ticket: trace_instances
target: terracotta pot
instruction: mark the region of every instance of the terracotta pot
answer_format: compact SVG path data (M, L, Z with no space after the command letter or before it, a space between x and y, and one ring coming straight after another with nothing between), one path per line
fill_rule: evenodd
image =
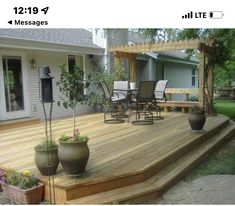
M5 170L4 170L0 168L0 182L1 182L2 179L5 175ZM1 193L2 189L1 184L0 183L0 191Z
M56 170L57 170L59 164L58 151L58 146L56 147L48 150L44 149L38 149L37 147L33 148L35 149L35 159L34 157L35 163L36 165L41 174L47 176L56 174ZM48 162L48 154L49 156L49 165Z
M39 185L35 187L28 189L23 190L15 186L6 184L7 183L2 182L2 187L5 195L7 199L8 199L12 202L10 203L19 204L38 204L42 202L43 198L44 184L39 183Z
M89 158L90 152L87 143L88 141L79 142L73 143L67 143L59 141L60 145L59 148L59 152L58 154L63 168L65 172L71 175L76 175L84 172Z
M188 120L192 130L202 130L206 121L206 117L204 112L202 113L189 113L188 116Z

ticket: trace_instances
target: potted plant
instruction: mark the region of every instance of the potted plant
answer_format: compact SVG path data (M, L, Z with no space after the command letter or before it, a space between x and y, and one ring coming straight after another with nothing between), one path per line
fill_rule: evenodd
M103 98L99 93L95 92L91 92L89 96L89 104L92 104L93 106L94 111L97 112L102 112L103 108L102 102L103 104Z
M84 172L89 158L90 152L87 143L89 139L86 135L81 135L78 128L75 128L72 136L67 135L63 134L59 140L60 143L59 156L62 166L66 173L73 175L80 174Z
M105 67L100 65L95 64L96 68L96 70L92 75L92 80L89 88L92 92L90 93L89 98L90 103L94 105L94 110L96 111L97 109L99 112L102 108L103 111L106 111L109 107L108 102L104 97L103 92L100 86L100 82L105 82L110 90L111 92L113 89L114 81L117 80L127 80L128 78L128 76L125 68L121 66L116 67L112 68L110 72L106 70L105 71Z
M44 140L34 148L35 152L35 158L34 156L35 163L37 167L41 174L47 176L56 174L57 169L59 164L58 151L58 145L52 140L46 140L46 139Z
M0 168L0 183L5 175L5 170L4 170ZM0 193L2 190L2 188L0 184Z
M198 106L195 106L189 109L188 120L192 130L194 131L198 131L202 130L206 121L206 119L205 110Z
M89 158L89 149L87 144L88 138L80 135L79 131L76 127L76 117L75 119L76 111L76 107L80 101L82 103L88 101L84 93L84 89L89 87L90 80L91 76L89 74L86 78L82 69L77 65L74 66L73 72L69 72L65 69L64 65L61 65L61 77L57 84L62 95L63 95L58 102L59 107L62 104L66 108L71 108L73 111L73 131L72 135L62 135L59 141L59 149L58 154L63 168L68 174L72 175L76 175L82 173L85 169L87 162Z
M22 172L17 172L13 170L6 171L6 175L1 182L2 187L4 192L7 199L11 200L12 203L17 204L39 204L43 199L43 197L44 185L38 181L39 180L32 175L31 175L28 170L26 170Z

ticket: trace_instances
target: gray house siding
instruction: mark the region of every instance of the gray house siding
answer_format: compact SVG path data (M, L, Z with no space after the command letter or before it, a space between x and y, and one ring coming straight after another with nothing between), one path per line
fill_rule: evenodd
M192 69L196 67L192 65L181 64L177 63L165 62L164 65L164 79L165 79L169 80L168 85L169 88L193 88L192 83ZM172 97L173 100L183 100L185 99L185 95L177 94L173 94ZM196 79L196 83L198 80L199 79Z
M164 79L164 63L162 62L156 62L156 80L158 81Z
M40 119L44 118L43 113L42 105L40 101L40 88L39 90L40 84L39 85L40 77L40 73L42 72L42 68L46 65L50 67L51 73L51 74L54 78L53 79L53 95L55 103L54 102L52 117L55 118L71 115L72 115L72 110L57 106L57 102L59 99L60 94L58 86L56 84L60 77L60 72L59 65L64 64L67 66L67 55L68 54L64 53L63 54L59 53L54 54L50 53L45 54L39 53L31 53L27 55L28 63L34 57L36 60L39 67L39 71L38 69L29 69L29 88L30 104L31 116L40 118ZM77 108L77 112L78 114L87 113L92 111L91 107L90 107L86 105L79 105ZM92 72L92 66L89 61L88 55L85 55L85 69L88 73ZM46 109L50 106L46 104Z

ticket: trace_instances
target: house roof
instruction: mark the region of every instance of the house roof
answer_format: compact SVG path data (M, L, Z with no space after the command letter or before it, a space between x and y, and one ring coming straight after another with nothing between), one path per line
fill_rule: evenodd
M0 37L4 37L9 38L23 40L28 40L40 42L45 42L61 44L66 45L78 46L89 47L98 48L100 47L93 43L92 38L92 34L90 31L83 29L0 29Z
M143 35L135 31L131 30L131 32L129 29L128 34L128 40L130 43L137 44L146 42L150 42L150 40Z
M198 62L198 58L193 56L189 57L187 53L184 52L186 51L182 51L178 50L179 51L174 51L162 52L158 52L158 54L162 57L169 57L179 59L184 59L186 61Z

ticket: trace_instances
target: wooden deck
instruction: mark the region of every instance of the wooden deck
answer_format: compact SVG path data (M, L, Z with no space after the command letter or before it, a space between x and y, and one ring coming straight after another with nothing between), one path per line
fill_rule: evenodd
M226 117L222 115L207 117L204 133L191 133L185 113L162 113L166 119L155 121L154 125L136 126L129 123L115 124L105 124L103 121L103 114L92 114L78 117L78 123L81 133L89 136L90 157L86 171L81 177L70 177L63 172L60 165L55 177L56 193L56 203L63 204L97 204L119 202L140 202L148 198L159 195L162 191L166 189L188 172L191 168L218 146L225 140L235 134L235 125ZM29 169L39 177L41 181L46 183L48 178L40 175L37 170L34 163L34 147L42 138L44 134L44 123L34 124L34 125L0 131L0 168L12 168L18 170ZM72 134L72 118L65 118L67 119L54 120L52 125L54 139L58 139L62 133ZM45 198L48 198L47 186L46 191Z

